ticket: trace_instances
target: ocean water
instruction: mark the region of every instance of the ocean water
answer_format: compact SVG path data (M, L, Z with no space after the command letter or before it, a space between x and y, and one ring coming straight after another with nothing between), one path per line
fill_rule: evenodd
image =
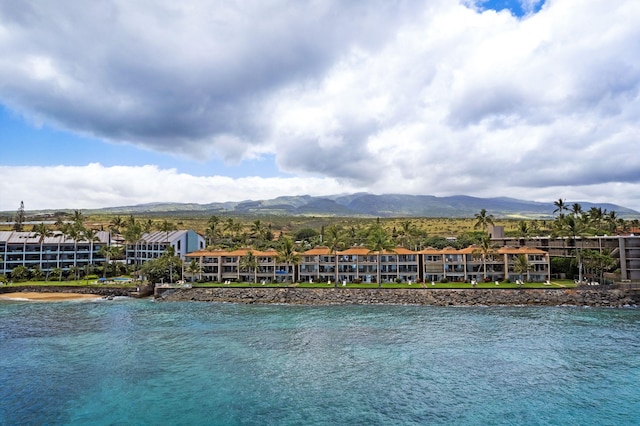
M336 306L326 307L266 306L202 303L160 303L147 300L119 300L111 301L43 303L0 302L0 424L5 425L343 425L517 425L640 425L640 310L555 307L496 307Z

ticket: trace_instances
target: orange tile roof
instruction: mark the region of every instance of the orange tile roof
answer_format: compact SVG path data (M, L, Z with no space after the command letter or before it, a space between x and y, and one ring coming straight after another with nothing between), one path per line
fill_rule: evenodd
M217 249L212 251L210 250L203 250L190 253L185 255L187 257L200 257L202 256L207 257L236 256L240 257L245 256L250 252L257 257L273 257L277 256L277 251L273 250L261 251L248 248L243 248L230 251Z
M320 247L316 247L306 251L302 254L307 255L326 255L333 254L329 248L327 247L322 246Z

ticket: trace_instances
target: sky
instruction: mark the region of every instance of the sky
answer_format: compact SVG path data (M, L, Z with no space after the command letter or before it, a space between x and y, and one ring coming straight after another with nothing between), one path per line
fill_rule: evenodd
M215 202L268 199L284 195L328 195L360 192L517 198L551 203L555 200L610 202L640 211L640 4L637 0L379 0L355 1L321 0L184 0L25 1L0 0L0 211L16 211L23 200L25 209L84 209L161 202Z

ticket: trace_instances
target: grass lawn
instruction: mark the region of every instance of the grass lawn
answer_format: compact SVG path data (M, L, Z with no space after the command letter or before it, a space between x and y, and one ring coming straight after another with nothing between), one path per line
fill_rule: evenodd
M3 287L40 286L42 287L53 286L92 287L96 286L110 288L135 287L140 284L133 281L104 284L97 280L93 280L47 281L34 281L18 282L10 284L3 284ZM263 285L259 283L239 282L233 282L228 284L212 282L208 283L193 283L193 287L203 288L212 287L226 287L245 288L249 287L260 288L334 288L334 283L310 283L306 282L298 283L267 283ZM432 289L470 289L474 287L469 283L460 283L456 282L442 283L437 282L432 285L428 283L414 283L410 285L406 283L383 283L381 288L390 289L396 288L415 289L425 288ZM525 283L521 288L540 289L576 288L576 285L573 280L552 280L549 286L539 282L531 283ZM493 282L487 283L478 283L475 288L482 289L515 289L519 287L515 282L507 283L501 282L497 285ZM345 287L339 283L337 288L361 288L374 289L379 287L376 283L347 283Z
M234 282L227 284L210 282L212 283L194 283L193 286L202 288L213 287L226 287L245 288L249 287L262 288L284 288L288 287L309 288L334 288L334 283L329 284L325 283L310 283L306 282L298 283L270 283L262 284L258 283ZM383 283L381 288L394 288L417 289L421 288L438 289L450 289L454 288L467 289L473 288L470 283L459 283L455 282L445 283L440 283L436 282L433 286L429 283L414 283L410 285L407 283ZM552 280L549 285L540 282L530 283L525 283L522 288L538 289L567 288L575 288L576 286L572 280ZM475 288L484 289L516 289L520 287L514 282L509 283L499 282L499 285L495 285L494 281L489 283L478 283ZM378 288L378 284L374 283L347 283L345 287L340 283L337 288Z

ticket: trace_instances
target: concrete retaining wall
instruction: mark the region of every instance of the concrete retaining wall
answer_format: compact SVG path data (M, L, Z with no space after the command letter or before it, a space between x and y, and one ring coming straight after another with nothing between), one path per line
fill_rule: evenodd
M67 293L90 294L105 296L132 296L136 289L126 288L102 287L87 287L65 286L26 286L4 286L0 287L0 293L25 292L32 292L45 293L49 292L54 293Z

